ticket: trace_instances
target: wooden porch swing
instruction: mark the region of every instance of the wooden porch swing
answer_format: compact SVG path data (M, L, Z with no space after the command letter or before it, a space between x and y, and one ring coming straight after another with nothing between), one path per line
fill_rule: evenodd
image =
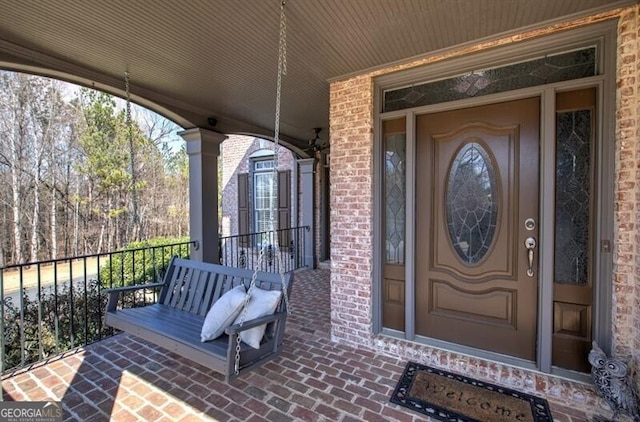
M224 375L227 382L248 370L278 356L281 352L286 319L290 311L289 298L293 281L293 273L284 273L277 232L276 205L272 198L270 206L272 229L268 234L268 241L263 243L259 255L256 270L236 268L175 257L171 259L162 282L116 288L106 290L108 297L105 319L107 325L142 338ZM277 192L277 181L281 91L282 75L286 73L286 19L284 11L285 2L282 0L280 14L280 37L279 41L274 150L273 180ZM122 294L147 289L160 289L157 303L141 307L123 309L118 306ZM278 262L279 274L257 271L261 266L269 244L273 245ZM125 76L128 111L130 104L128 71Z

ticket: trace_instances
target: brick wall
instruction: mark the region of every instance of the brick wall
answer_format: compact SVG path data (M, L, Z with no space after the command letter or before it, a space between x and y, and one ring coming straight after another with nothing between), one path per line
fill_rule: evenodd
M640 6L636 5L624 11L621 15L618 28L618 43L616 117L615 223L616 233L614 253L614 322L613 343L618 354L633 355L640 362L640 230L640 188L639 184L640 146L640 103L639 99L640 57Z
M473 45L345 80L333 82L330 87L331 181L331 269L332 337L334 341L369 347L377 351L433 365L534 393L544 394L551 400L593 410L605 406L589 385L565 380L543 374L388 337L372 335L372 263L373 249L371 224L373 211L372 161L374 112L373 97L373 78L379 75L467 54L613 18L621 17L619 28L620 36L616 139L615 269L613 306L615 331L613 341L617 352L633 351L638 356L640 348L640 234L637 229L640 219L640 192L637 186L640 151L638 84L639 71L638 46L639 30L637 5L624 10L620 9L484 43Z
M251 136L229 135L228 139L223 142L221 148L222 171L221 178L222 200L222 236L238 235L238 224L237 217L238 207L237 203L238 195L237 174L246 173L250 171L250 162L249 158L252 153L261 149L273 150L273 142ZM278 159L278 170L292 170L296 164L292 152L280 145ZM292 205L294 204L293 197L298 193L293 191L292 185ZM292 210L292 219L296 211ZM253 182L249 180L250 186Z
M321 241L321 223L320 218L321 214L321 191L322 187L321 182L322 173L323 169L319 160L316 160L314 172L315 172L314 183L314 200L313 204L314 210L314 257L316 257L314 260L317 266L317 259L320 255Z
M631 326L635 328L634 335L634 341L632 348L637 365L635 373L640 374L640 186L638 186L640 166L640 100L638 96L640 95L640 3L637 4L632 15L635 32L635 89L634 93L635 109L635 135L631 134L631 142L635 147L636 155L635 170L636 168L635 189L635 239L633 243L635 247L635 267L634 276L631 281L635 288L635 302L633 306L635 313L635 317ZM638 380L638 391L640 391L640 380Z
M232 135L221 144L221 153L220 157L222 164L221 184L222 194L222 219L221 223L222 231L222 236L228 236L238 234L237 211L237 194L238 196L237 174L247 172L248 170L247 150L252 147L255 138L244 136L236 136Z
M330 209L331 228L332 308L332 334L335 339L367 344L370 340L371 326L371 278L373 249L372 238L373 195L372 176L373 115L372 110L373 83L371 76L364 76L332 84L330 95L331 170Z

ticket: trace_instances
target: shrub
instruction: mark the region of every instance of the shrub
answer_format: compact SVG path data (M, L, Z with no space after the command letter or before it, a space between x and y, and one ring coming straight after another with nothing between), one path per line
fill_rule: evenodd
M52 286L41 289L39 296L24 289L22 296L22 303L12 303L10 296L5 299L3 308L5 357L4 364L4 371L34 363L79 346L90 344L114 333L114 330L104 326L104 313L106 308L107 296L101 291L106 287L116 287L160 281L172 256L189 257L189 244L179 245L175 244L188 242L189 238L156 238L148 241L131 243L119 253L113 254L110 259L100 261L101 266L97 279L81 280L60 283L56 288ZM155 293L148 291L136 291L125 296L119 305L124 307L139 306L155 299Z
M189 245L165 246L188 242L189 238L171 238L159 237L148 241L134 242L130 243L119 253L112 255L111 259L100 268L99 278L103 287L115 287L157 282L161 280L165 270L171 258L176 255L185 258L189 258Z
M97 280L87 280L85 289L84 282L65 283L56 290L53 286L42 289L39 300L24 289L22 300L22 312L19 303L13 304L9 297L5 299L4 312L5 370L34 363L81 345L92 343L112 334L113 330L106 328L103 323L103 316L106 305L106 296L102 295ZM24 362L21 344L24 337Z

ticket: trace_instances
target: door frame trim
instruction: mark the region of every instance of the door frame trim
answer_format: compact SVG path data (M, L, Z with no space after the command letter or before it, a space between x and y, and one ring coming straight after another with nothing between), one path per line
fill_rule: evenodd
M572 378L583 378L581 374L551 366L551 346L553 299L554 198L555 182L555 92L595 86L598 90L597 125L595 139L598 157L596 179L597 196L594 210L597 214L594 236L594 280L598 280L595 287L593 337L606 351L610 350L612 327L611 309L612 301L613 254L602 252L599 246L606 240L613 242L613 229L615 133L615 99L617 19L607 21L545 36L374 78L374 105L375 109L373 157L374 174L373 233L374 249L373 272L373 332L435 346L500 362L509 363ZM540 276L536 362L529 362L463 346L415 336L415 120L417 115L478 106L524 98L538 95L541 99L540 222L540 247L539 272ZM380 113L384 91L402 86L447 78L480 68L518 62L547 54L583 47L596 44L598 59L597 76L467 99L385 113ZM406 253L405 272L405 332L385 329L382 325L382 267L384 260L382 241L384 223L381 219L383 200L381 169L383 164L381 129L383 120L406 117L407 141Z
M555 224L555 143L548 140L555 141L556 133L554 114L555 114L555 89L547 88L541 94L541 130L540 149L539 218L539 278L538 327L536 356L538 367L544 372L550 372L552 356L553 304L553 296ZM543 280L551 280L551 282L543 282ZM546 200L547 196L553 200Z

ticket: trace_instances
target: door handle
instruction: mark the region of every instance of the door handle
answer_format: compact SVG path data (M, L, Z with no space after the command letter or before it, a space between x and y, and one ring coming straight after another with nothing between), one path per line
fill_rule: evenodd
M527 272L527 276L532 277L534 276L533 266L534 258L534 250L536 246L536 240L532 237L528 237L524 243L527 250L528 266Z

